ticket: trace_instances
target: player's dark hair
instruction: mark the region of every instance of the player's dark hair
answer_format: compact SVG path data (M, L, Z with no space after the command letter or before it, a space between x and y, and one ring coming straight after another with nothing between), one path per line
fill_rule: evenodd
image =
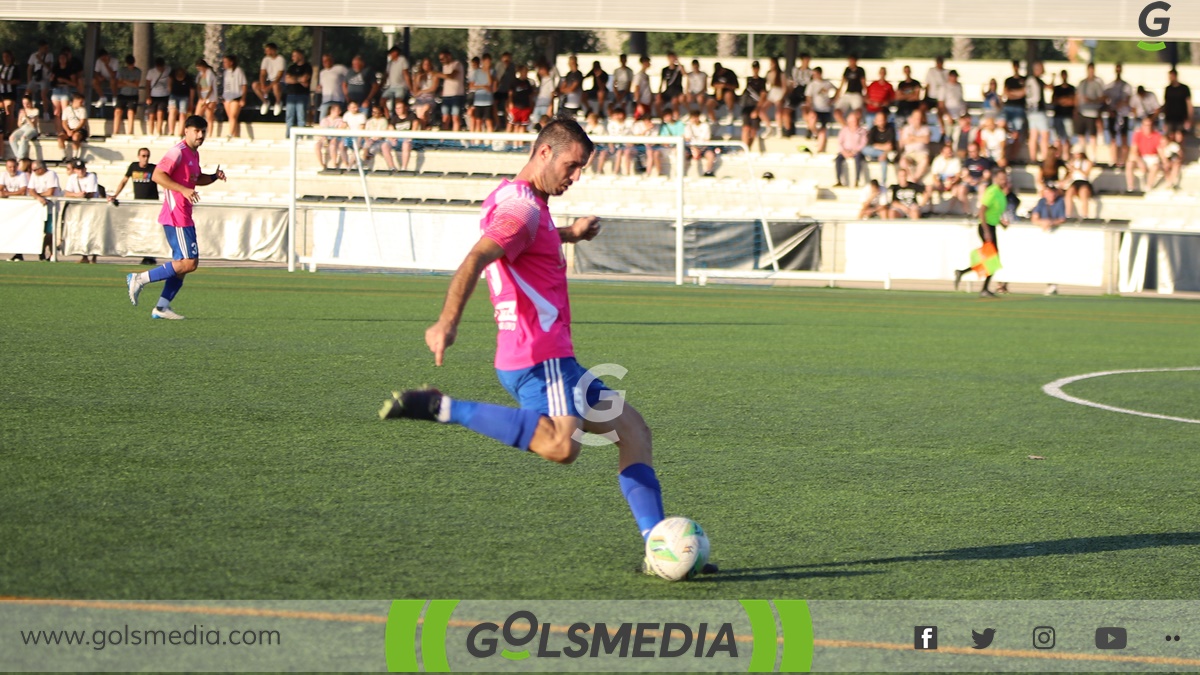
M590 156L594 150L594 144L582 127L573 119L557 117L544 125L540 131L532 149L532 155L535 156L541 146L546 145L550 147L554 156L571 146L577 144L584 148L586 156Z
M184 128L194 128L200 130L207 130L208 126L207 120L203 117L198 115L190 115L185 121Z

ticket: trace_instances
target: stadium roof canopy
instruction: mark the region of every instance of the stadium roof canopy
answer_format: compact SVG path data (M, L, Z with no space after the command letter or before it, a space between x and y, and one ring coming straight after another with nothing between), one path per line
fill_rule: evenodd
M1063 38L1067 37L1150 41L1139 28L1139 18L1152 0L807 0L753 0L743 5L736 0L432 0L208 0L169 0L154 2L138 0L8 0L0 4L0 20L49 19L87 21L315 25L520 28L531 29L614 29L651 31L820 34ZM1153 9L1148 15L1151 26L1157 16L1171 19L1168 32L1160 40L1200 40L1200 0L1171 0Z

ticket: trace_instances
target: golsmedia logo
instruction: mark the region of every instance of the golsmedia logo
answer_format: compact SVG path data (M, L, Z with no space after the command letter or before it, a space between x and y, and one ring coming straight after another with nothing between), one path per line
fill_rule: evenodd
M739 656L732 623L725 623L713 626L703 622L694 627L684 623L626 623L616 624L576 622L564 629L548 622L540 624L534 612L522 610L511 614L502 625L491 622L480 623L471 628L466 639L466 651L476 658L489 658L499 653L504 660L519 661L535 656L539 658L596 658L602 655L638 658L714 658L722 656L735 659ZM500 648L501 637L508 647Z
M1162 38L1169 30L1170 19L1165 13L1171 9L1171 5L1164 1L1158 0L1145 6L1139 15L1138 24L1140 31L1149 38ZM1166 45L1164 41L1151 42L1139 41L1138 48L1148 51L1158 51L1165 49Z

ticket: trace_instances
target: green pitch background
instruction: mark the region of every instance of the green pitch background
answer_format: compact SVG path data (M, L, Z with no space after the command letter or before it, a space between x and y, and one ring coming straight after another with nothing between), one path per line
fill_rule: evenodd
M397 598L715 598L1146 599L1195 598L1193 567L1200 545L1200 426L1116 414L1051 399L1040 387L1063 376L1113 369L1200 366L1200 303L1144 299L1008 297L993 302L959 294L574 283L574 335L582 364L618 363L630 372L609 386L624 390L654 430L656 460L668 514L690 515L706 527L723 574L683 585L634 575L642 544L616 484L616 448L588 448L573 467L553 465L458 428L377 420L376 410L391 390L430 383L457 397L509 403L490 366L495 333L486 296L474 298L444 368L435 369L422 334L439 310L447 278L201 268L175 302L186 322L150 321L156 287L133 309L125 299L124 267L27 263L0 266L0 595L128 599ZM1070 385L1068 393L1109 404L1200 419L1200 372L1110 377Z

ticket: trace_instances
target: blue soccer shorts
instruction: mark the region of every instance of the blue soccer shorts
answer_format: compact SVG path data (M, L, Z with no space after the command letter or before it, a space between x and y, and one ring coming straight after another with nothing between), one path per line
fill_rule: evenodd
M163 225L165 234L172 251L173 260L192 259L199 259L195 227L178 227Z
M497 370L498 377L502 385L523 409L533 410L550 417L563 416L585 417L583 412L585 399L588 407L595 408L601 400L601 392L610 390L597 376L590 374L573 357L549 359L526 369L508 370Z

